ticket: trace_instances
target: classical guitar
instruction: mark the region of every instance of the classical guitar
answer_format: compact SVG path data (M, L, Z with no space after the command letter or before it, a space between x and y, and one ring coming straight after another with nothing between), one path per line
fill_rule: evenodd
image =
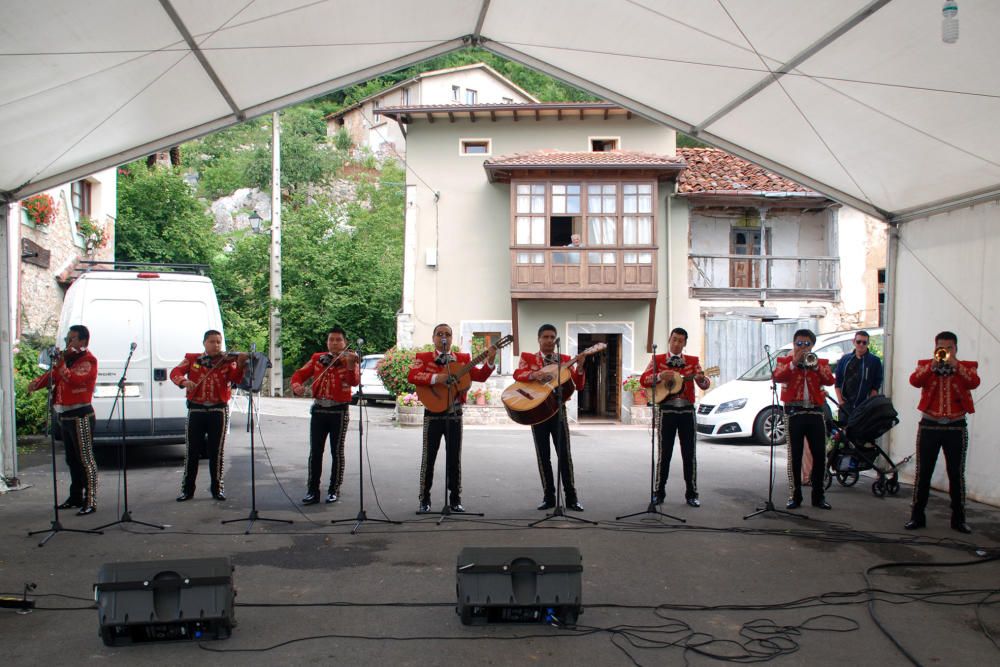
M693 373L685 375L679 373L669 377L663 381L657 381L651 389L650 392L653 402L659 403L677 396L682 391L684 383L693 380L697 374ZM707 377L717 376L721 373L719 366L713 366L701 371Z
M571 369L576 359L563 365L551 364L540 369L550 377L549 381L516 382L506 388L502 394L502 401L511 419L520 424L527 425L537 424L553 416L558 409L559 399L555 392L558 387L562 390L562 403L569 399L575 389L571 375ZM607 346L605 343L598 343L581 352L579 357L587 357L605 350Z
M513 342L513 336L507 335L481 352L465 364L455 361L449 363L441 372L447 373L454 380L448 384L420 385L415 387L418 397L428 411L438 413L446 411L455 401L458 396L469 388L472 382L468 374L471 370L485 360L491 350L498 350Z

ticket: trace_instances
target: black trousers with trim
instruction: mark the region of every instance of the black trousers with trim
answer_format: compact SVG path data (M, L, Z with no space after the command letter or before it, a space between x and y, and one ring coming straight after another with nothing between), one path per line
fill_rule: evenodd
M943 450L949 484L952 524L963 523L965 519L965 462L968 445L968 435L966 422L947 424L939 424L923 419L918 426L916 449L916 480L914 485L911 518L921 521L925 520L925 509L929 499L931 481L939 452Z
M801 472L804 446L807 441L813 459L813 464L810 476L811 488L811 499L814 504L824 500L824 490L826 435L825 419L821 410L785 410L785 418L788 447L787 466L790 495L791 499L802 502L803 498L801 486Z
M559 473L561 477L566 503L575 504L578 499L574 476L569 429L565 407L556 414L542 422L531 427L540 477L545 501L554 504L556 497L556 486L551 459L551 453L554 448L558 459Z
M436 458L440 447L440 440L444 437L446 449L446 481L450 505L461 504L461 452L463 429L462 413L459 409L451 413L432 413L425 411L423 426L423 449L420 476L420 503L426 505L430 504Z
M70 474L71 481L68 501L96 508L98 479L98 471L93 452L93 433L95 425L95 413L90 405L58 414L65 451L65 458Z
M665 497L665 487L668 479L674 446L675 437L679 435L685 485L685 500L698 498L697 483L695 416L694 408L675 408L667 406L660 408L658 457L656 477L656 495L660 498Z
M307 493L319 495L319 490L322 477L323 460L327 439L329 440L332 461L328 493L339 495L345 467L345 442L349 421L349 413L347 405L325 408L314 405L311 410L310 433L310 451L308 465Z
M182 492L192 496L195 490L200 457L204 455L208 458L211 481L210 491L214 495L224 491L224 446L229 417L228 404L219 407L189 408L186 429L186 452L182 485Z

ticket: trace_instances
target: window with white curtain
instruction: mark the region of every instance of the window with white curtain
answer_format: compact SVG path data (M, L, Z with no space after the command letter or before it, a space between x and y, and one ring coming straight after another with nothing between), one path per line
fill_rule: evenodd
M545 184L518 184L516 192L516 210L518 214L532 213L541 214L545 214Z
M518 216L516 220L516 241L517 245L541 245L545 243L545 218L541 216Z

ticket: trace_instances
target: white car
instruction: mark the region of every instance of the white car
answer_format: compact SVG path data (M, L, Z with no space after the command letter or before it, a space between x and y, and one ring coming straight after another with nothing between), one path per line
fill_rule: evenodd
M374 402L378 400L395 400L385 387L376 372L377 363L384 357L383 353L363 356L361 363L361 388L365 402ZM358 387L352 387L352 403L358 403Z
M776 443L784 443L785 431L780 402L772 408L771 375L769 363L766 356L740 377L708 391L696 405L697 433L715 438L743 438L752 437L761 444L769 444L773 428ZM848 331L818 335L814 351L820 358L828 360L833 368L845 352L853 350L854 331ZM873 348L881 355L883 336L883 328L868 329ZM791 351L791 343L776 351L775 356L788 356ZM837 398L832 386L826 389L832 398ZM825 408L830 409L831 405L828 401ZM780 398L780 384L778 390Z

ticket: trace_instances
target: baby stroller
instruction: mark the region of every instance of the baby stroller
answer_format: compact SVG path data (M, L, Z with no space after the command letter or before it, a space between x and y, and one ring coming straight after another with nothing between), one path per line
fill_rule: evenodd
M829 489L835 476L841 486L850 487L857 483L861 472L874 469L878 478L872 483L872 493L879 498L886 494L895 495L899 492L898 467L875 441L896 425L899 419L890 399L882 395L875 395L864 401L851 412L846 423L834 421L828 422L828 432L833 444L827 451L827 469L824 481L824 488Z

